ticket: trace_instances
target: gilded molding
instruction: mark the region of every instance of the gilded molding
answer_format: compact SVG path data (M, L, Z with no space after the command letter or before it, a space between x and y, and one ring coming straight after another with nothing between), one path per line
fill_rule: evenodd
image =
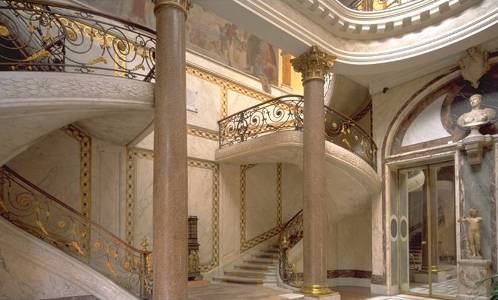
M240 200L241 204L240 209L240 244L241 252L245 251L259 244L280 233L282 229L282 209L281 186L282 163L278 163L277 166L277 188L276 199L277 203L276 220L276 226L273 228L247 241L247 220L246 195L247 171L257 164L240 165Z
M205 138L210 140L217 141L219 140L219 135L217 131L212 130L192 125L187 125L187 134L194 136Z
M283 225L282 208L282 163L277 163L277 226L281 229Z
M187 158L187 166L191 167L207 169L211 170L213 175L212 188L212 213L211 217L212 235L212 250L210 262L199 266L201 272L206 272L210 271L219 265L219 176L220 172L218 163L212 161L189 157ZM129 148L127 152L127 181L126 192L127 196L126 211L126 231L127 235L126 239L129 244L132 244L134 227L133 215L135 204L135 195L136 159L142 159L153 160L154 156L154 152L150 150L138 148Z
M331 72L332 67L334 66L336 57L327 53L322 50L317 46L313 46L305 52L298 57L291 60L292 65L296 71L302 73L303 77L303 82L314 79L318 79L323 80L326 73Z
M154 11L156 15L158 10L163 7L174 7L179 9L183 11L187 17L188 11L192 6L192 4L190 0L154 0L155 4Z
M62 129L65 133L80 143L80 197L81 213L90 220L91 218L92 199L91 182L91 171L92 173L91 164L91 136L86 133L74 125L71 124L66 126Z

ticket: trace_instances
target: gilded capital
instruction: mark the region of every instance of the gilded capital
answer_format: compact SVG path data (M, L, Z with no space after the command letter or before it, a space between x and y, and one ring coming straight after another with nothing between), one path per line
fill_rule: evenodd
M302 54L298 57L291 60L291 62L295 70L302 73L303 81L304 82L311 79L321 79L323 80L326 73L330 72L334 64L336 57L327 53L323 51L317 46L312 46L309 50Z
M155 5L154 12L157 13L157 10L164 6L176 7L176 8L180 9L187 15L189 9L192 7L191 0L155 0Z

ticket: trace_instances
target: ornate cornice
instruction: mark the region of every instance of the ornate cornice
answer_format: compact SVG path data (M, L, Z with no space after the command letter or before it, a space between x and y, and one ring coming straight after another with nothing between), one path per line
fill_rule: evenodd
M303 74L303 82L313 79L318 79L323 80L326 73L330 72L334 64L336 57L333 56L323 51L317 46L312 46L309 50L305 52L298 57L291 60L291 62L295 70Z
M175 7L182 10L185 14L187 17L188 11L192 6L191 1L189 0L155 0L155 6L154 11L157 15L157 11L161 8L166 6Z

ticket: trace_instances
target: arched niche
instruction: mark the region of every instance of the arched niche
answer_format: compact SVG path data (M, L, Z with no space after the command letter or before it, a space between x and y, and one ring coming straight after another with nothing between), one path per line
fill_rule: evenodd
M391 154L400 154L416 150L425 149L446 144L455 142L461 139L465 136L465 132L457 126L456 122L459 116L471 109L467 99L472 95L478 93L483 95L482 108L492 108L498 111L498 64L494 64L491 69L481 78L479 88L473 88L470 83L459 76L444 84L432 92L427 94L422 100L418 101L406 115L399 125L392 141ZM497 133L497 124L493 124L481 129L481 133L486 134L493 134Z

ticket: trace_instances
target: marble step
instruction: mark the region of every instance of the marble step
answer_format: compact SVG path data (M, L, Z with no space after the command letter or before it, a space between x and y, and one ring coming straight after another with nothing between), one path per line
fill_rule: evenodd
M270 265L252 264L245 263L243 264L235 265L234 267L235 269L250 270L259 270L272 271L277 269L276 265Z
M279 249L264 249L266 250L262 250L259 252L270 254L278 254L280 253Z
M216 281L221 281L233 283L252 284L276 283L276 278L263 278L265 279L259 278L244 277L238 276L215 276L213 279Z
M250 260L260 261L263 262L276 263L278 262L278 258L270 257L260 257L254 254Z
M279 254L264 253L264 252L262 253L253 255L253 257L258 258L265 258L274 259L278 260L279 258Z
M229 271L224 271L224 275L231 276L247 277L258 278L262 278L273 277L277 276L276 271L261 271L255 270L251 271L247 270L233 270Z
M244 263L252 264L265 265L275 265L279 262L277 260L269 259L264 259L252 258L254 259L250 259L244 260Z

